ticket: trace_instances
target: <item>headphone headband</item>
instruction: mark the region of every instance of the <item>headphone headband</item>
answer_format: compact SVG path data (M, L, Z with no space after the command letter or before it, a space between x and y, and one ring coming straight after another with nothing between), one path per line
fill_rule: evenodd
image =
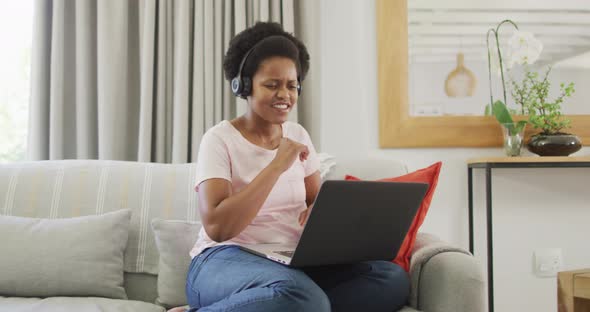
M248 50L242 59L239 66L237 76L231 80L231 88L234 95L240 97L244 99L251 94L252 85L252 81L251 77L242 77L242 72L246 62L249 56L255 48L265 41L271 38L276 37L286 37L278 35L274 35L265 38L256 43L253 47ZM301 83L300 79L299 72L297 77L298 85L297 90L299 96L301 93Z

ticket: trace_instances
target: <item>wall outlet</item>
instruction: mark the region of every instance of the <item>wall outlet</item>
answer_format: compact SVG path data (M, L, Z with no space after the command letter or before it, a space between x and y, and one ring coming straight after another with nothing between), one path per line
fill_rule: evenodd
M418 106L414 108L414 115L417 116L438 116L443 115L442 107L438 106L430 106L424 105L422 106Z
M536 276L541 277L553 277L557 276L557 273L562 270L563 266L563 257L561 248L542 248L534 251L534 272Z

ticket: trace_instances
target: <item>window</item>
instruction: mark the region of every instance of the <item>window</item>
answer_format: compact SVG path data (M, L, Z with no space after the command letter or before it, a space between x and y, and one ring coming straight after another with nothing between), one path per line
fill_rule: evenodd
M28 110L30 95L31 52L33 19L33 0L18 1L0 1L0 41L2 45L0 49L0 162L24 160L26 149L28 117Z

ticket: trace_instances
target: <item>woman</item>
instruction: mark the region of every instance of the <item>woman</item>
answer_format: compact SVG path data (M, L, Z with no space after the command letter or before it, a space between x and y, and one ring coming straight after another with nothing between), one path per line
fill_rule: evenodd
M223 121L208 130L202 139L198 157L196 190L199 194L199 208L203 225L198 239L191 253L192 260L187 278L186 293L192 311L354 311L396 311L405 304L409 291L407 272L389 261L372 261L349 265L338 265L305 269L291 268L242 251L235 244L270 243L297 243L320 186L319 162L308 132L299 124L287 121L289 113L297 103L302 81L309 67L309 56L303 44L275 23L258 23L232 39L224 61L225 78L231 79L233 93L248 100L248 111L243 115L230 121Z

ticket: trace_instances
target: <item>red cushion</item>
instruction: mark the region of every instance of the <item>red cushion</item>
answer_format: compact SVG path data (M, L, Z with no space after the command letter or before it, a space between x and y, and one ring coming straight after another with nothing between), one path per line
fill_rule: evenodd
M443 162L438 162L430 166L407 174L402 176L391 178L384 178L377 181L392 182L415 182L428 183L429 187L423 200L412 223L397 255L393 262L401 266L407 271L409 271L411 253L415 242L419 227L421 226L425 218L433 196L437 183L442 163ZM345 180L357 181L362 179L349 175L345 175Z

